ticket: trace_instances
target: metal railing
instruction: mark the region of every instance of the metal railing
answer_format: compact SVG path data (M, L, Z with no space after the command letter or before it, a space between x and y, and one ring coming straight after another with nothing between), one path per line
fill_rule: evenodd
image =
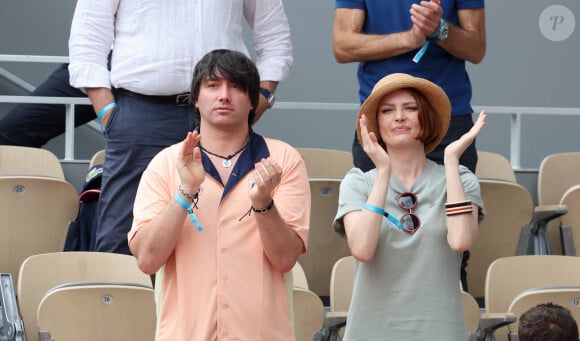
M489 114L509 115L511 119L510 128L510 161L514 170L521 170L522 119L523 115L580 115L580 108L533 107L517 106L473 106L476 113L484 110ZM0 96L0 103L33 103L64 104L66 108L65 157L67 161L74 160L74 114L76 105L85 104L91 104L88 98L54 97L19 96ZM270 110L311 110L354 111L358 110L359 104L353 103L296 102L277 102L275 107ZM68 61L68 57L48 56L6 55L0 55L0 62L27 62L50 63L62 63ZM0 76L10 80L16 83L14 76L5 76L10 74L0 67ZM91 122L94 129L98 129L99 125L95 122Z

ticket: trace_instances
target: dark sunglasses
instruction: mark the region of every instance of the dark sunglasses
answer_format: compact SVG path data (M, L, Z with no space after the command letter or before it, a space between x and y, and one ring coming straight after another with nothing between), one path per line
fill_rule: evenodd
M402 226L403 230L411 234L415 233L420 227L420 220L418 216L411 211L417 206L418 201L417 197L414 193L410 192L403 192L397 196L397 203L400 208L409 212L405 214L399 220Z

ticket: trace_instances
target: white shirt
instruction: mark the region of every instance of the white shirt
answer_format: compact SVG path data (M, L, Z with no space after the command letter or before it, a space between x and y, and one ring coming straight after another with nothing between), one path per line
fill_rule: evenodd
M69 44L70 63L69 68L71 85L78 88L103 87L123 88L147 95L170 95L189 92L195 64L208 52L215 49L228 49L240 51L250 56L242 36L244 17L252 31L252 42L256 57L256 63L262 80L279 81L286 79L293 61L289 27L282 0L78 0L72 23ZM107 58L112 45L114 46L110 73L107 67Z

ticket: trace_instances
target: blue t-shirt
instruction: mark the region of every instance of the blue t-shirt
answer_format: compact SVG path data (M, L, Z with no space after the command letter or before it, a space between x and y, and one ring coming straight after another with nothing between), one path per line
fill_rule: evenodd
M416 63L412 60L419 49L383 60L368 62L361 62L358 67L359 95L361 103L367 98L376 82L388 74L400 72L427 79L441 86L447 94L452 104L452 115L462 115L471 114L473 110L470 104L472 93L471 83L465 67L465 61L457 59L442 49L437 43L432 42L420 61ZM409 0L399 0L395 1L381 0L336 0L336 8L354 8L364 10L366 14L362 32L369 34L386 34L410 30L412 26L409 12L412 4L421 1ZM443 19L453 24L458 25L457 11L463 9L484 8L484 0L448 0L440 2L443 9Z

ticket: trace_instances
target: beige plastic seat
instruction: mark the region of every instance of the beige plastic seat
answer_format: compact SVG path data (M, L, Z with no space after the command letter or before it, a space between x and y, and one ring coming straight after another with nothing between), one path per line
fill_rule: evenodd
M321 296L329 296L329 288L331 272L334 263L340 258L351 254L346 239L335 233L332 227L332 223L337 211L339 189L341 180L337 178L309 178L311 197L311 215L308 248L308 252L300 256L298 260L302 266L306 274L310 290Z
M580 249L580 184L571 187L565 192L559 204L566 206L567 210L566 214L560 217L561 232L566 234L562 236L563 246L563 254L573 256L579 255Z
M342 179L349 170L353 168L353 163L352 154L346 151L320 148L296 148L301 155L305 162L309 178L338 178Z
M0 205L1 209L0 228L0 272L10 272L16 282L21 263L29 256L41 253L62 251L69 221L74 220L77 216L79 204L76 190L73 185L63 180L47 177L19 176L1 176L0 181ZM16 288L18 283L14 283Z
M293 288L294 327L295 341L311 341L313 334L321 329L323 325L324 315L324 307L320 297L311 291L303 288L295 287Z
M475 297L480 298L484 297L486 272L490 264L496 259L516 255L520 235L523 227L530 222L532 216L534 204L528 191L522 186L518 184L499 180L487 180L481 179L480 184L481 192L486 212L485 218L480 222L478 235L470 250L470 257L467 268L469 293Z
M292 270L293 286L294 288L309 289L308 281L306 277L306 275L303 268L302 267L299 262L296 262Z
M59 160L55 154L46 149L18 146L0 145L0 176L13 175L45 176L65 180L64 172Z
M580 152L569 152L567 153L557 153L546 156L541 162L538 173L537 191L538 205L535 209L534 220L537 223L538 237L540 245L534 249L534 253L541 254L561 254L560 233L558 218L567 213L567 207L560 204L563 194L571 187L580 183Z
M580 286L573 287L546 287L529 289L519 294L511 303L508 311L512 313L519 318L526 311L540 304L551 303L559 305L568 309L576 321L580 321L580 307L578 304L578 300L580 297ZM517 333L519 323L516 321L508 326L510 333Z
M481 151L477 150L478 160L475 174L479 179L498 180L502 180L515 183L517 178L509 160L500 154L492 152Z
M547 205L558 204L562 196L571 186L580 184L580 174L578 171L580 168L580 152L572 152L568 153L559 153L546 156L541 162L538 173L538 188L538 205Z
M330 284L330 306L329 313L333 316L346 316L349 308L353 289L356 267L356 259L352 256L345 256L336 261L332 269Z
M105 155L105 150L99 150L101 151L97 151L92 157L89 163L89 169L96 165L102 164L104 163Z
M330 283L330 304L329 309L325 316L325 327L329 328L332 327L336 329L341 340L344 334L347 317L353 290L356 267L356 259L351 255L342 257L335 262L332 268Z
M487 272L486 281L485 304L485 312L482 316L482 321L491 316L501 315L514 317L512 323L517 316L510 312L510 306L516 297L526 290L533 288L558 286L562 287L577 286L580 281L580 257L556 255L525 255L497 259L491 264ZM508 327L501 327L495 331L495 341L506 341L509 332Z
M71 284L53 288L46 293L39 304L37 312L38 325L42 335L48 340L61 341L93 341L112 340L135 341L153 341L155 337L156 319L155 310L154 293L152 288L133 284L101 283L83 284Z
M151 287L151 278L138 269L135 257L121 254L93 252L55 252L31 256L25 260L20 268L17 294L22 317L26 330L28 340L35 340L37 333L37 324L36 315L38 306L42 298L48 290L56 286L72 282L116 282L133 283Z
M464 311L465 322L466 330L468 335L472 334L476 332L479 324L480 318L480 311L479 306L475 298L470 294L464 291L461 291L461 298Z

